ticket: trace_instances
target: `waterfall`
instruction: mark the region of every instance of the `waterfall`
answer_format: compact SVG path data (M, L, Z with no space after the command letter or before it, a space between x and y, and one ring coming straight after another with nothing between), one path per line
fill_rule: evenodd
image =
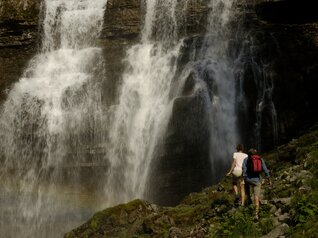
M210 117L210 159L212 167L212 173L215 182L223 176L219 172L224 170L224 166L228 165L232 158L233 151L240 138L237 131L236 104L236 85L234 72L235 66L235 59L231 53L230 42L235 34L235 31L232 26L232 20L236 20L235 7L236 1L230 0L211 0L208 6L212 9L209 15L208 20L207 33L204 40L202 50L199 57L200 66L199 71L200 78L207 86L207 102L207 107Z
M241 34L238 36L239 40L236 47L240 49L235 67L236 77L238 82L236 102L238 106L237 114L240 119L240 123L242 137L246 144L259 150L259 151L271 149L278 144L278 132L277 113L273 98L274 96L274 79L276 75L275 71L273 67L274 63L273 55L279 55L280 51L278 47L277 41L273 36L260 31L256 32L250 29L241 29ZM248 17L249 11L247 6L243 6L242 12Z
M171 110L170 86L176 72L177 64L177 60L182 42L179 37L180 27L180 22L182 22L182 16L187 6L187 1L182 1L168 0L164 1L156 0L148 0L145 2L146 12L144 26L142 31L141 42L128 49L126 59L127 68L123 75L123 82L120 90L119 103L114 110L112 121L110 128L110 144L108 148L108 157L110 160L110 168L108 176L108 182L105 187L110 203L125 201L135 198L145 198L145 189L149 172L149 168L159 141L164 134Z
M71 169L65 169L69 166L74 167L78 164L86 161L78 161L86 149L103 141L103 127L104 115L101 105L99 86L103 69L103 58L101 54L101 49L97 47L96 42L102 28L104 12L107 0L44 0L43 5L43 37L41 50L31 61L20 80L13 85L1 110L0 122L1 154L1 180L0 185L1 191L0 200L4 202L0 206L1 210L0 237L55 237L60 236L74 225L87 218L88 214L80 211L75 207L81 203L80 193L68 196L69 191L64 190L63 186L67 183L65 179L69 176L69 186L76 190L80 190L81 184L79 173ZM64 223L71 217L74 222Z
M187 35L187 11L197 3L189 0L142 0L145 13L140 42L128 48L124 59L125 68L121 78L116 105L107 105L102 101L105 63L97 42L101 33L107 0L43 0L42 42L40 51L30 62L19 81L13 85L0 111L0 161L3 166L0 170L0 236L35 238L60 236L89 217L96 210L137 198L152 199L156 194L150 194L155 190L160 193L164 189L168 190L171 186L170 174L160 181L164 185L159 188L153 182L162 174L177 171L179 163L188 163L185 167L188 185L180 177L173 178L189 188L172 192L180 196L217 181L223 176L223 172L232 160L231 156L236 145L242 139L238 132L237 106L239 97L244 102L245 96L238 93L237 71L243 66L241 55L232 51L241 51L234 47L237 33L237 0L215 0L203 1L208 10L206 27L204 36ZM272 96L272 83L265 75L258 103L259 111L263 111L262 102ZM167 157L177 163L167 163L170 171L156 171ZM173 149L182 156L189 156L188 160L173 157ZM191 155L185 154L189 151L187 146L198 147ZM197 175L191 174L196 168ZM202 148L203 153L196 157Z
M230 26L232 19L232 12L233 0L210 0L208 7L210 11L208 18L207 32L199 51L194 48L187 48L182 37L184 14L188 6L188 1L150 1L146 2L146 15L140 43L128 49L126 60L127 68L123 75L123 81L120 92L119 103L114 109L110 134L110 144L108 148L108 157L110 161L109 179L106 188L110 203L114 203L113 199L124 201L139 197L148 197L147 184L152 176L158 177L152 173L157 169L149 167L157 165L153 161L160 153L162 141L166 139L166 131L172 115L174 104L185 98L201 98L199 104L204 104L203 115L196 115L196 120L207 115L208 124L205 129L210 136L209 143L210 164L205 165L212 168L211 182L216 182L222 175L221 173L231 160L231 154L238 140L235 109L235 101L236 93L233 60L229 54L229 43L232 32ZM194 81L193 91L188 95L182 95L190 76ZM180 61L184 51L190 51L191 56L186 63ZM156 195L152 194L149 198L156 200ZM159 177L161 172L155 172ZM151 188L151 193L157 189ZM188 133L192 133L191 127ZM156 183L151 182L153 187Z
M237 143L242 143L241 138L238 133L238 129L236 109L236 96L237 98L235 69L237 68L237 56L232 53L236 34L240 34L238 27L238 22L233 22L238 20L236 1L230 0L210 0L207 5L208 9L206 32L202 40L195 41L190 48L191 54L183 70L182 79L192 78L196 86L191 95L199 97L203 105L203 113L197 117L206 117L206 129L209 136L208 143L208 150L210 167L209 184L218 182L228 168L229 165L232 160L232 154Z

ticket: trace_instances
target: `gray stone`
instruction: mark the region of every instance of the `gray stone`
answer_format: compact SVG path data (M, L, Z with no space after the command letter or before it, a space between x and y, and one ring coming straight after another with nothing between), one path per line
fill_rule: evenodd
M297 178L296 176L292 176L289 180L289 182L294 182L298 179Z
M171 227L169 230L169 238L174 238L179 236L182 232L180 228L175 227Z
M291 202L291 197L286 197L288 198L281 198L273 199L273 201L275 204L279 204L279 203L284 205L285 206L290 206Z
M304 177L308 177L309 178L313 176L311 172L307 170L301 170L300 172L300 176Z
M264 199L260 200L260 204L263 205L267 205L268 204L268 200L262 200Z
M150 204L150 209L155 212L158 212L159 210L159 206L155 204Z
M290 215L287 213L283 213L285 214L281 215L278 217L278 221L283 222L288 222L286 221L290 220Z
M299 189L299 192L303 193L307 193L311 191L311 187L307 185L301 185L303 186L299 187L298 191Z
M276 238L280 237L286 233L288 232L289 228L289 226L285 223L282 224L278 226L273 230L266 235L261 237L262 238Z
M219 184L217 190L217 191L221 192L226 190L225 189L223 185L221 184Z
M282 210L281 212L281 208L279 208L275 213L274 215L278 217L279 215L280 217Z
M277 207L276 206L271 204L271 206L270 204L271 208L269 212L273 214L277 211Z
M275 217L271 220L273 221L273 226L276 227L282 224L281 221L280 223L277 217Z

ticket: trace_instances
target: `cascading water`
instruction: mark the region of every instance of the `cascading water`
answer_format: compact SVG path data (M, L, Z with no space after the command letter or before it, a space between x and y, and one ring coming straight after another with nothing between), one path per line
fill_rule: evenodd
M234 69L235 59L230 54L230 41L233 36L233 31L231 24L235 17L235 13L234 9L235 1L231 0L211 0L209 6L211 9L208 19L207 33L205 37L199 58L199 69L198 73L199 77L208 87L203 90L207 90L207 109L210 116L210 159L212 167L212 174L216 182L221 176L220 171L224 171L224 167L231 159L231 154L235 146L239 141L239 137L237 131L237 126L235 106L236 95Z
M254 57L254 53L253 51L250 57L253 71L253 76L255 84L257 88L257 93L258 97L256 101L256 120L254 124L254 145L257 149L261 151L262 147L262 142L263 126L264 119L269 119L269 123L271 126L272 131L268 131L272 134L272 146L277 145L278 136L277 127L277 114L274 102L273 101L273 94L274 86L273 79L272 75L273 71L270 64L266 64L263 62L258 63Z
M152 162L159 152L161 140L165 138L167 126L170 121L175 100L183 98L182 92L186 82L191 74L195 79L195 85L191 97L200 97L205 107L203 114L207 114L209 122L206 129L210 135L210 150L210 161L214 178L209 181L214 182L223 175L219 172L231 159L231 154L238 139L236 128L235 101L235 84L233 68L233 60L229 55L229 42L231 35L230 22L232 13L231 9L233 2L229 0L211 0L208 6L211 10L209 14L207 32L200 51L189 53L193 56L187 64L179 60L183 50L196 51L193 49L183 48L185 40L180 37L183 15L188 6L188 1L150 1L146 2L146 10L145 23L142 34L141 43L134 46L127 52L127 69L123 76L123 82L118 105L115 110L110 138L110 143L108 156L111 164L109 178L106 188L110 199L121 197L123 202L138 197L148 197L147 184L155 168L149 168L157 163ZM150 199L156 200L155 195L151 194ZM204 116L197 114L197 119ZM156 186L154 182L151 186Z
M0 214L1 218L0 229L0 237L58 237L73 226L89 216L91 211L82 211L76 206L81 206L81 199L80 194L67 195L72 191L63 189L67 182L63 180L69 176L68 186L77 191L81 190L80 175L76 170L67 169L68 166L75 167L81 162L86 162L79 160L86 149L103 141L103 112L101 108L99 86L103 64L101 49L97 48L95 43L102 28L104 12L107 0L98 0L94 1L86 0L44 0L43 37L42 48L39 54L34 57L20 80L12 88L5 103L1 109L0 123L1 153L1 197ZM72 221L67 220L72 216Z
M199 47L196 39L190 47L191 55L181 74L181 79L185 80L190 77L195 81L195 86L191 96L200 97L204 108L202 115L196 115L199 117L206 117L206 125L209 136L209 159L211 168L210 183L216 183L223 175L223 171L230 163L235 146L240 140L237 129L236 102L236 89L235 70L236 58L231 53L231 43L236 32L233 26L233 21L236 16L236 1L230 0L209 0L208 5L209 13L207 19L206 33Z
M231 42L235 33L232 27L235 16L235 0L209 0L208 22L204 38L194 42L194 48L185 46L188 39L183 39L185 15L190 1L162 0L145 0L146 14L140 42L129 49L125 60L126 68L123 74L117 106L102 105L101 86L104 75L102 51L95 44L102 28L103 16L107 0L44 0L43 38L41 52L31 60L30 64L20 81L14 85L1 109L0 124L1 151L0 190L0 237L57 237L87 218L97 209L136 198L148 198L150 179L155 168L151 167L165 145L162 141L167 138L169 123L175 119L179 125L183 123L182 118L173 117L179 106L192 107L189 111L198 113L189 120L205 121L198 132L199 141L208 145L208 163L201 163L200 168L211 166L207 175L209 183L217 181L230 161L233 149L240 138L237 131L236 106L237 102L235 73L237 60L231 53ZM83 196L83 191L94 184L102 199ZM88 175L83 177L83 171L89 163ZM95 164L99 172L90 170ZM89 176L93 182L87 186ZM191 106L186 103L195 101ZM270 84L264 88L271 89ZM191 133L191 128L185 132Z
M177 64L177 60L182 42L178 36L180 28L180 22L183 18L176 13L178 12L182 14L187 5L187 1L181 1L169 0L165 1L155 0L149 0L145 2L146 4L146 13L144 27L142 33L141 42L128 50L126 61L128 66L123 75L123 83L121 89L119 100L119 105L116 106L112 120L112 124L110 134L110 144L108 148L108 157L110 161L109 179L106 188L110 203L114 203L113 198L117 201L126 201L133 198L145 196L145 188L148 176L149 169L158 141L163 135L168 122L171 109L171 99L169 95L171 82L175 75Z
M273 68L273 55L279 55L280 53L276 39L272 36L260 31L255 32L250 29L244 29L239 37L239 45L240 51L237 58L236 73L236 77L238 82L237 93L238 117L240 118L240 123L242 137L246 144L259 150L266 149L271 149L277 145L278 141L278 136L277 113L273 98L274 94L274 82L275 72ZM246 15L250 14L248 6L243 6ZM247 5L252 3L246 3Z

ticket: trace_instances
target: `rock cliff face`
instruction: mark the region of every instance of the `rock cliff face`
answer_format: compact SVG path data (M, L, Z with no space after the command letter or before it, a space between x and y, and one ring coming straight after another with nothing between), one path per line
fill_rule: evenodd
M104 21L104 24L100 39L100 44L106 54L104 54L106 65L106 79L104 87L105 91L105 100L106 104L111 104L115 102L116 98L117 86L120 85L121 76L124 66L123 60L127 49L134 44L138 42L142 28L143 20L144 20L145 8L143 1L139 0L108 0ZM189 36L205 32L205 28L207 9L206 7L207 3L205 0L191 0L189 3L186 23L183 29L184 33L183 36Z
M8 0L4 1L1 1L0 6L0 15L2 19L16 20L33 22L37 22L38 18L41 0Z
M38 26L40 7L40 0L9 0L0 2L0 77L0 100L4 100L5 96L3 90L10 87L12 83L18 80L31 57L35 54L39 37L38 30Z
M245 40L251 43L251 38L253 43L246 51L246 57L252 59L252 61L244 65L244 86L248 99L247 108L248 113L242 113L240 117L241 121L244 125L241 134L244 135L244 140L253 146L255 138L249 136L253 133L252 126L260 115L262 118L262 126L260 124L262 149L266 151L267 149L272 148L275 144L280 144L287 141L300 130L306 128L316 122L318 118L318 111L315 105L315 91L318 87L318 83L316 79L318 71L318 19L316 15L313 11L314 8L310 0L300 6L296 1L288 0L284 1L261 1L257 4L247 8L245 23L244 24L247 34ZM276 143L274 137L274 127L269 106L266 102L273 100L276 110L276 119L277 125L276 132L278 137ZM263 108L263 113L257 114L255 109L259 107L257 98L262 95L265 100L265 105L261 105ZM254 81L256 75L258 75L259 81ZM247 36L249 34L253 34L252 38ZM267 90L262 90L267 86Z
M100 39L100 44L104 51L106 77L107 80L103 84L105 95L104 102L109 105L116 103L116 96L117 88L121 79L121 74L124 67L123 59L124 59L126 50L131 46L138 41L139 34L141 29L141 24L143 13L141 7L141 2L137 0L109 0L107 3L107 8L104 19L104 24Z
M316 91L318 87L316 78L318 74L318 23L310 4L304 8L297 8L294 1L285 0L280 3L273 1L255 1L259 4L244 6L245 18L243 27L247 33L242 39L251 44L252 38L255 45L248 45L245 53L247 58L254 58L254 62L247 62L244 66L244 82L243 86L247 100L246 108L242 109L238 106L238 112L240 116L241 134L247 144L255 144L255 138L250 136L255 133L255 123L260 115L256 113L258 98L263 92L266 97L269 88L264 92L258 88L268 81L255 82L255 72L262 78L268 80L265 73L271 71L270 78L274 85L271 99L274 102L277 114L277 127L278 143L282 143L295 135L300 128L305 128L313 124L318 118L318 110L316 104ZM188 192L199 189L209 184L209 176L211 172L207 167L208 148L202 146L207 139L208 135L203 133L204 119L192 118L190 105L200 114L200 104L191 98L191 92L184 97L175 101L174 112L165 144L166 153L158 156L165 159L157 166L160 179L158 186L157 202L164 200L171 204L175 204ZM42 0L8 0L0 2L0 101L5 98L4 90L8 88L19 79L30 58L36 53L40 39L39 14ZM142 27L144 12L143 0L108 0L107 10L105 16L104 27L99 42L104 50L106 79L103 86L104 90L104 103L110 105L116 103L116 93L121 80L121 74L125 65L123 61L127 48L138 41ZM188 18L182 32L187 36L189 42L196 37L201 38L205 30L205 22L207 11L206 0L194 0L189 2ZM262 115L261 136L261 142L265 150L272 148L274 144L272 112L265 106ZM257 72L251 68L255 64L268 66ZM191 138L186 137L189 127L195 127ZM298 9L306 17L298 17L295 21ZM184 181L179 179L181 175L190 180ZM288 14L285 9L292 9ZM294 8L288 8L290 3Z

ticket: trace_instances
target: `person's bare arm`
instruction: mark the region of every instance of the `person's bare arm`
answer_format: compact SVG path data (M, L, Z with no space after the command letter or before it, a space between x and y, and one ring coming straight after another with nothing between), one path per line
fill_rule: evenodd
M226 176L230 176L235 166L236 162L236 160L234 159L231 166L230 170L226 175Z

